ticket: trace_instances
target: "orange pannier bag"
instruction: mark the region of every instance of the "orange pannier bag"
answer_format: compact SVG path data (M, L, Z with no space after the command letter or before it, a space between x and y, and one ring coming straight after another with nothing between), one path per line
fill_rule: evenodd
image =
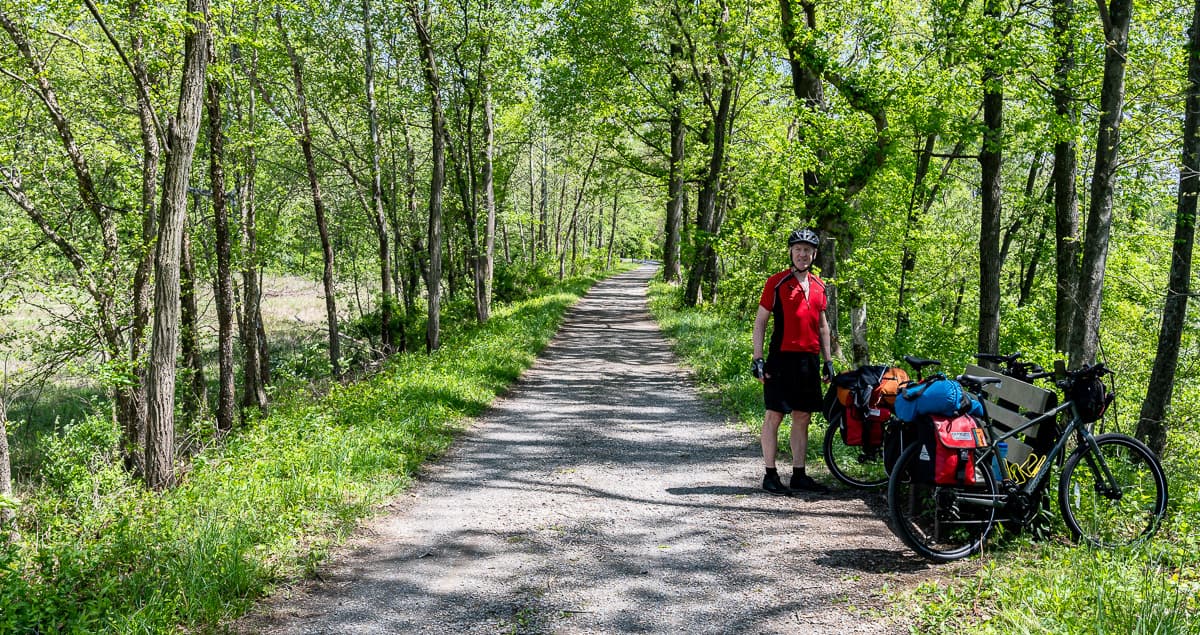
M896 367L889 367L884 370L878 384L874 389L871 402L891 409L894 405L895 399L901 388L910 381L909 377L903 369Z

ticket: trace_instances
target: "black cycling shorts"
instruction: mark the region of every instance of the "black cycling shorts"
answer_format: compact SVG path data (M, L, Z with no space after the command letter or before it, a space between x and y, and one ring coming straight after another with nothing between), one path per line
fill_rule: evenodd
M768 376L764 381L764 404L766 409L786 414L793 411L808 412L816 412L821 410L823 396L821 387L819 355L815 353L783 352L775 352L766 360L765 369Z

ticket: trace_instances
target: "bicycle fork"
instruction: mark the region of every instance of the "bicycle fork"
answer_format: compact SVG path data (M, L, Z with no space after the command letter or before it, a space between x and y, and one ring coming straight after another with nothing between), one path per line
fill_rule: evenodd
M1123 497L1123 492L1112 473L1108 465L1104 460L1099 447L1094 438L1085 428L1081 427L1079 433L1089 449L1083 456L1092 472L1096 477L1095 488L1097 493L1113 501L1118 501Z

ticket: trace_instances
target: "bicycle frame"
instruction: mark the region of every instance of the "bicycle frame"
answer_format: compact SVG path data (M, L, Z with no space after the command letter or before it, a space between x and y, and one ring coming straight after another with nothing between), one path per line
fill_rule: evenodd
M1087 456L1090 466L1102 476L1107 496L1118 490L1115 485L1115 481L1096 444L1094 436L1073 410L1074 402L1069 400L1047 412L1005 433L998 433L987 413L986 401L980 400L983 406L989 442L986 450L980 454L978 461L985 465L990 458L998 455L997 444L1040 424L1048 422L1053 423L1059 414L1071 410L1071 418L1059 438L1048 452L1041 466L1018 490L1030 496L1041 490L1047 483L1052 466L1062 454L1068 440L1073 434L1079 436L1092 450ZM995 499L984 500L980 497L967 494L959 496L960 500L965 500L978 504L1000 508L1007 504L1007 495L1003 494ZM1007 464L1000 462L1002 475L1006 480L1010 476Z

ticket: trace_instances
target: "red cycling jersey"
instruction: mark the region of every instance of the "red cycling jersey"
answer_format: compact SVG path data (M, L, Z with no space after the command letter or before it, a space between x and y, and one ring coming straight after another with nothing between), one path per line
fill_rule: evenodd
M766 281L759 305L774 314L774 323L769 351L820 353L820 319L827 306L824 282L810 272L796 275L807 275L809 283L807 296L797 278L789 269L773 275Z

